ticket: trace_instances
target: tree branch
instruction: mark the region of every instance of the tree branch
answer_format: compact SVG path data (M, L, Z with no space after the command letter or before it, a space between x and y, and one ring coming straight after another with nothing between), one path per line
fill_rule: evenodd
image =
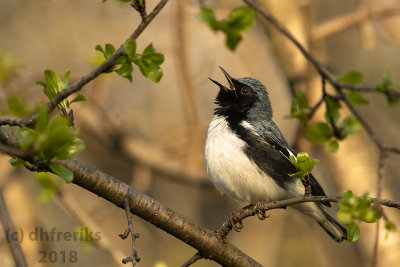
M117 179L105 173L84 164L76 160L70 160L66 161L57 161L57 163L71 170L74 175L73 183L109 201L119 207L123 209L125 199L129 198L129 208L131 212L184 242L198 250L206 258L217 262L224 266L261 266L261 265L237 248L231 244L224 244L214 233L214 232L192 222L150 197L138 191ZM0 126L0 142L7 146L14 147L18 147L18 144L12 131L4 128ZM8 136L8 138L3 137Z
M62 101L69 96L78 91L82 89L82 87L115 65L116 60L121 56L125 54L123 43L119 48L100 65L71 85L63 90L57 93L54 99L50 101L47 105L48 110L51 111ZM135 40L146 28L162 9L169 0L161 0L155 7L150 14L147 15L141 14L142 19L140 24L124 43L130 40ZM32 127L37 119L37 114L35 113L24 119L18 119L18 121L14 121L14 125ZM5 125L0 122L0 125Z
M350 84L342 82L339 80L321 63L299 42L287 28L269 12L263 8L253 0L243 0L246 4L252 8L262 17L270 22L274 27L291 41L299 50L303 55L316 69L320 74L323 77L336 88L344 88L357 91L370 92L376 92L376 85L356 84ZM386 94L387 96L391 96L395 98L400 98L400 91L398 91L393 88L388 88Z
M2 227L4 231L4 235L6 236L15 262L15 266L22 267L28 266L24 255L20 245L16 239L14 238L9 238L9 233L11 233L15 232L15 228L14 227L10 216L7 207L6 202L3 195L3 191L1 189L0 192L0 220L3 227Z
M301 196L299 197L277 201L265 202L259 202L255 205L249 205L241 209L234 211L231 216L216 233L225 241L228 233L233 229L235 229L236 224L242 225L242 221L250 216L261 215L260 219L269 218L264 214L269 210L285 208L296 204L307 202L338 202L343 198L339 196ZM400 209L400 201L395 201L386 199L374 198L370 197L372 203L394 208Z

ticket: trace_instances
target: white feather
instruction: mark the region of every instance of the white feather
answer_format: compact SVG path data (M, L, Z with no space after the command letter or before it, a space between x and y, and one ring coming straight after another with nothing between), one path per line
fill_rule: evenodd
M236 200L252 203L263 201L279 200L304 194L304 187L300 181L292 184L291 188L287 191L282 188L270 177L266 174L252 161L247 156L243 150L246 143L234 134L229 127L227 122L223 117L215 116L209 126L205 150L205 159L207 171L212 181L219 190L225 192ZM255 131L250 124L246 122L242 122L242 126L253 131Z

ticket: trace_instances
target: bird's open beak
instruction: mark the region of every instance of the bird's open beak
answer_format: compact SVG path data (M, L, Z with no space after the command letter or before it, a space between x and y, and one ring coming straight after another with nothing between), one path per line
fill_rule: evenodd
M216 81L210 78L209 79L214 83L220 87L220 88L225 90L226 91L233 90L235 89L234 84L234 80L222 67L218 67L221 69L225 76L229 84L230 88L228 88Z

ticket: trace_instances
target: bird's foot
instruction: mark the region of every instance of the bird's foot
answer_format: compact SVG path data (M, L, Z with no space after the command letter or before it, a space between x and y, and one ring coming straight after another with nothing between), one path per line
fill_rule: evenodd
M257 216L260 220L264 220L270 217L270 215L267 215L266 212L269 209L265 209L263 203L264 202L257 202L256 205L254 205L253 211L254 215L258 215Z

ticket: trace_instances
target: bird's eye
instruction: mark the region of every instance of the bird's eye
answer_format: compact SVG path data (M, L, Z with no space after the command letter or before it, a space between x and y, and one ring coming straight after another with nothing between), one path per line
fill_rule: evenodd
M248 95L250 93L250 89L246 87L241 88L241 91L240 91L242 95Z

